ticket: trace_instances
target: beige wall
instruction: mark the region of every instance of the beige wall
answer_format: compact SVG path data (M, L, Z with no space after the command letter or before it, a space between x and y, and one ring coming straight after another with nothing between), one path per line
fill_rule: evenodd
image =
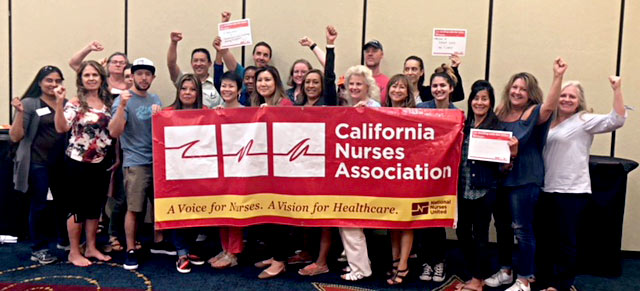
M640 150L637 149L640 144L640 118L637 113L640 108L640 99L637 94L640 90L640 59L637 54L640 46L640 1L634 0L632 1L626 1L624 20L623 48L622 52L621 75L623 78L623 86L625 94L625 103L635 108L636 111L629 111L627 125L621 130L617 131L616 148L616 155L625 158L637 161L640 161ZM640 194L640 170L637 169L629 175L628 190L625 213L623 244L623 249L636 251L640 250Z
M9 123L9 76L9 34L8 21L1 21L0 24L0 97L0 108L0 125ZM0 5L0 19L8 19L8 5Z
M33 79L40 68L45 65L54 65L62 69L65 79L64 84L68 88L69 95L75 95L75 86L76 76L68 64L69 60L73 54L94 40L99 40L106 50L89 55L88 59L100 60L116 50L124 51L124 3L120 1L101 1L97 2L89 1L59 0L24 0L22 1L12 1L13 51L13 89L14 95L21 95ZM68 9L74 7L73 11Z
M11 73L14 96L21 94L42 65L52 64L62 68L66 78L65 84L71 92L75 91L75 77L67 64L70 57L92 40L100 40L106 51L92 54L87 59L100 59L125 48L125 9L128 9L128 52L131 60L145 56L156 62L157 78L152 86L152 91L159 94L166 105L175 97L175 90L169 81L166 59L170 30L181 30L185 38L179 45L178 63L183 71L191 71L189 62L191 50L196 47L210 48L222 10L232 11L232 20L241 18L243 1L205 0L185 0L179 5L167 0L144 0L128 1L130 7L125 7L125 1L21 0L12 2L13 47L13 71L8 68L8 21L0 21L0 97L0 123L9 123L9 79ZM616 69L620 1L494 0L492 45L490 61L490 80L499 92L511 74L526 70L538 77L543 89L547 91L550 84L552 60L557 56L563 56L570 65L566 78L580 80L584 84L589 105L598 113L607 113L611 107L611 90L606 79ZM386 50L381 70L389 76L401 72L404 58L415 53L426 61L425 73L429 74L435 66L449 60L430 56L432 28L468 28L467 54L460 69L467 93L472 82L483 77L485 72L489 0L440 2L413 0L394 1L368 0L365 39L379 39ZM364 0L331 0L322 2L303 0L246 0L246 16L252 20L254 41L267 40L274 48L273 64L277 66L286 81L291 62L299 58L309 59L314 66L320 66L310 51L298 45L298 38L308 34L322 48L325 42L324 29L327 24L334 24L339 32L336 51L336 73L341 76L350 65L360 64ZM623 86L628 104L640 110L640 102L632 94L640 90L640 59L633 54L640 45L640 0L626 0L622 65ZM630 175L624 225L623 250L640 251L640 169ZM630 112L626 127L618 131L616 152L619 157L640 160L640 133L637 112ZM594 154L609 154L610 134L596 137L593 147ZM0 20L8 19L8 6L5 0L0 7ZM246 64L253 64L250 46L245 51ZM241 49L233 49L236 58L240 61Z
M217 25L220 21L223 10L231 12L234 18L240 18L242 10L242 1L206 0L195 0L181 1L179 6L173 1L137 0L128 2L129 6L128 54L131 61L141 57L145 57L153 61L156 67L156 78L153 83L150 90L160 96L164 106L171 104L175 98L176 90L170 80L166 61L168 48L170 43L170 31L179 31L183 33L183 39L178 45L178 65L183 72L193 72L190 63L190 53L195 48L202 47L207 49L212 53L211 59L215 58L215 50L212 46L213 40L217 34Z
M338 37L336 41L336 74L339 76L344 74L349 66L360 64L360 52L362 32L363 2L358 0L343 1L339 0L315 1L283 0L275 1L247 0L247 17L251 19L254 44L263 40L269 43L273 50L272 64L277 67L284 82L288 79L291 65L296 59L303 58L309 60L314 68L322 68L311 51L307 47L303 47L298 44L298 40L306 35L316 42L318 46L324 49L326 42L325 31L328 24L334 25L338 31ZM252 47L247 47L245 53L245 64L253 66L253 60L251 55ZM263 13L267 11L275 11L279 13Z
M578 0L562 1L549 0L539 1L516 1L502 0L495 1L491 69L491 82L501 91L510 76L515 73L525 71L532 73L537 77L544 92L548 91L552 77L552 61L560 55L570 65L564 80L579 80L583 83L588 103L596 112L607 113L611 108L611 90L607 80L608 76L615 73L616 63L620 6L619 1L591 1L587 2ZM591 153L609 155L610 134L596 136ZM580 11L580 13L567 13L567 11Z
M447 1L423 1L419 0L403 1L401 5L382 0L369 0L366 29L366 41L377 39L383 44L385 54L382 63L382 71L390 77L403 71L404 60L412 54L422 58L425 64L425 75L426 83L436 67L443 63L450 63L447 57L437 56L431 56L433 28L454 28L467 29L468 35L466 53L459 68L465 90L476 80L484 78L486 56L489 1L467 1L463 0ZM455 17L451 17L451 13L443 13L443 11L458 11ZM456 106L466 108L466 102L458 102ZM420 14L415 14L418 10Z

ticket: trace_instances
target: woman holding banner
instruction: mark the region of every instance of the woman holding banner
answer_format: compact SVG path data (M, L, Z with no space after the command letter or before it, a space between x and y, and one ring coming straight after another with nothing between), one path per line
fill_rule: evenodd
M164 110L177 110L198 109L207 108L203 104L202 86L199 78L191 73L180 75L176 83L177 88L176 97L173 103ZM189 273L191 270L191 265L204 265L204 260L197 255L190 253L190 244L195 240L196 236L192 228L186 228L184 229L175 229L170 231L172 237L172 241L177 251L178 259L176 262L176 270L180 273Z
M275 67L269 66L265 66L257 70L255 74L255 89L251 97L251 106L293 106L293 104L285 94L279 72Z
M236 266L238 264L238 260L237 256L242 252L244 247L243 238L243 227L220 226L219 229L221 245L222 245L223 251L213 257L208 261L214 269L222 269ZM245 107L239 102L242 86L242 80L238 75L230 71L228 71L221 75L221 82L220 93L224 103L215 108L240 108Z
M335 81L336 77L335 72L335 46L334 44L338 34L336 30L333 26L327 26L327 40L326 57L324 73L316 69L312 69L305 74L301 84L301 101L298 105L309 106L333 106L337 105L337 97Z
M335 61L334 44L338 34L334 26L329 25L326 30L326 40L327 44L326 51L326 58L325 62L324 73L316 69L307 72L302 83L302 102L296 105L309 106L335 106L337 102L337 97L335 79L335 71L334 67ZM320 239L320 246L317 258L315 262L308 265L298 271L299 274L305 276L313 276L329 272L327 261L331 243L332 232L330 228L322 228Z
M409 272L408 261L412 248L414 236L414 232L412 229L396 230L390 230L392 251L392 270L387 275L391 277L386 280L389 285L402 284ZM411 84L410 80L406 75L398 74L392 77L387 84L386 93L386 107L415 108L415 99L411 90Z
M339 231L347 259L348 265L343 271L347 272L340 277L348 281L358 281L370 276L372 273L368 253L366 239L362 228L352 227L340 227ZM349 68L345 74L345 80L347 92L349 96L349 102L355 107L380 107L380 103L376 101L380 99L380 90L373 76L372 71L365 66L357 65Z
M465 124L458 190L459 196L458 226L456 230L457 237L461 244L465 260L470 267L472 279L457 286L456 290L483 290L483 278L489 275L489 258L487 254L488 233L496 195L497 182L512 165L472 160L468 159L469 138L471 129L500 130L504 129L494 112L495 103L494 90L489 81L479 80L472 85L471 93L468 100L468 111ZM513 137L509 143L512 159L517 155L517 139Z
M416 231L417 240L421 247L418 250L418 256L423 263L423 271L419 278L424 281L429 281L442 282L446 277L445 264L446 244L446 232L444 228L440 227L420 229ZM417 108L440 109L457 109L451 102L454 90L458 84L458 80L452 68L443 63L440 67L436 68L434 72L430 77L430 93L434 98L431 100L417 104Z
M265 268L257 277L261 279L266 279L275 277L285 272L285 268L288 257L289 245L288 234L290 226L271 224L262 228L266 234L265 239L265 243L271 258L253 264L258 268ZM268 66L257 69L255 76L255 90L251 98L251 106L293 106L293 104L285 94L280 76L276 68L271 66Z
M107 75L103 67L95 61L84 61L79 67L77 73L77 96L66 103L66 89L59 85L55 90L56 99L55 122L56 131L60 133L70 132L69 144L66 150L66 171L68 179L73 186L65 189L68 199L69 213L67 221L67 226L71 248L68 256L69 262L77 266L85 267L92 264L89 258L94 258L103 261L110 261L111 257L103 254L96 247L96 238L98 226L98 220L107 197L110 174L107 170L110 165L107 156L112 141L108 131L107 126L111 118L110 109L112 101L111 96L108 90ZM84 225L86 236L86 250L81 253L80 246L81 233Z
M539 280L543 286L549 286L546 291L570 290L575 278L576 233L579 219L591 192L591 188L588 165L590 148L595 134L610 132L623 126L626 118L626 114L621 87L620 77L610 76L609 81L614 93L613 109L607 116L588 113L583 89L580 83L575 81L566 83L563 87L555 114L543 153L545 173L543 192L540 196L540 209L544 209L544 213L537 221L539 248Z
M518 157L514 162L513 168L507 176L498 192L496 204L495 216L501 269L485 281L486 286L495 287L510 283L514 280L511 268L511 261L514 232L518 242L518 279L507 291L523 290L527 291L531 290L530 283L534 280L535 264L534 258L536 245L536 241L533 230L534 210L536 206L544 178L544 168L542 156L542 151L545 144L551 116L556 109L558 103L562 80L568 65L560 58L554 60L552 85L545 101L542 101L542 92L535 77L528 73L519 73L512 76L504 89L501 103L496 111L496 115L503 123L506 130L511 131L519 141Z

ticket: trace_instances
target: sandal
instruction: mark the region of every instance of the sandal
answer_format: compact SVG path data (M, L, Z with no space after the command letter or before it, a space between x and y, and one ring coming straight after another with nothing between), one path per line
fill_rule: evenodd
M221 251L220 253L213 257L208 260L208 264L209 262L213 268L213 264L217 262L219 260L223 258L226 254L226 252L225 251Z
M286 264L283 264L282 268L281 269L274 272L273 271L269 271L269 268L266 269L261 272L258 276L259 279L267 279L272 278L281 274L285 272L286 270Z
M392 261L392 268L390 270L386 272L386 276L393 276L393 275L399 264L400 259L396 259Z
M237 258L235 255L228 253L223 257L212 264L212 267L218 269L222 269L232 267L238 265Z
M328 266L320 266L316 263L312 263L299 270L298 273L303 276L314 276L326 273L330 272Z
M258 268L262 268L269 267L273 262L273 258L269 258L271 259L264 260L256 263L253 265Z
M347 266L342 269L342 272L347 273L353 272L352 271L352 270L348 264Z
M409 272L409 269L407 268L403 270L397 270L397 269L393 271L393 276L387 280L387 283L390 285L398 285L403 283L405 279Z
M110 247L111 247L111 251L115 251L120 252L118 251L123 251L124 248L123 247L119 241L117 237L113 236L112 235L109 239Z
M358 271L354 271L341 275L341 277L342 279L348 281L359 281L364 279L368 277L369 276L363 276L365 275Z

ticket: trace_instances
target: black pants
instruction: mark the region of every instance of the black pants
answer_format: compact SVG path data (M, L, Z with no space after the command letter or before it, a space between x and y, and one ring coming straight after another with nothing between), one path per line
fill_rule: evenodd
M489 258L487 249L489 228L491 219L492 212L494 208L496 194L495 190L491 190L484 196L474 200L459 198L459 205L458 226L456 231L463 253L466 264L469 268L472 277L482 279L487 278L491 272L489 268Z
M589 194L547 193L541 193L536 221L536 232L538 239L538 247L536 256L538 263L538 278L545 287L555 287L558 291L568 290L573 285L576 274L576 235L581 215L589 199Z
M432 266L439 263L444 262L446 253L446 232L444 227L435 227L431 228L417 229L414 231L415 239L414 245L418 245L417 254L419 259L422 263L426 263Z

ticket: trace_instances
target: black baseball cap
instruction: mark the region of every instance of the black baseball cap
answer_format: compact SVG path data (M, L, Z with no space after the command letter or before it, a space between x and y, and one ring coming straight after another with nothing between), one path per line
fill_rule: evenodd
M363 51L368 49L369 47L373 47L377 49L383 50L383 47L381 43L377 40L372 40L368 42L363 46Z

